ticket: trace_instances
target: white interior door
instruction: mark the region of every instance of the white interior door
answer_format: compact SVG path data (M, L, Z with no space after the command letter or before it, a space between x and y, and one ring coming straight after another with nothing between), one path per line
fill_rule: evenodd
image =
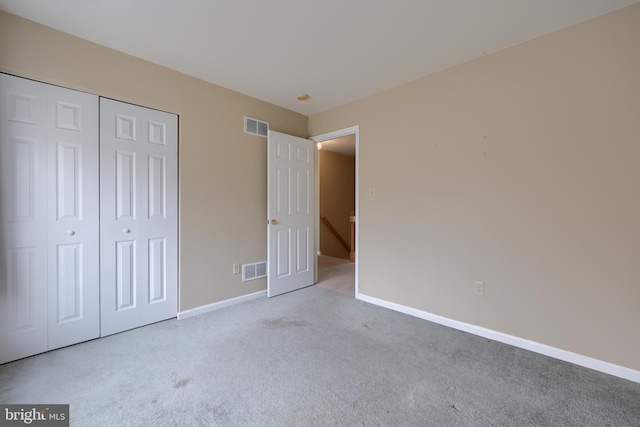
M312 285L315 277L314 246L314 233L315 173L314 169L316 150L312 141L272 131L269 131L268 136L268 286L268 296L271 297Z
M177 316L177 115L102 98L100 102L100 182L101 202L100 209L101 301L101 337Z
M0 73L1 116L0 136L0 256L0 364L48 350L47 333L47 148L46 140L47 128L47 90L45 85Z
M48 152L48 261L48 328L49 350L99 337L100 320L99 311L99 210L98 96L53 86L48 85L48 132L47 136Z

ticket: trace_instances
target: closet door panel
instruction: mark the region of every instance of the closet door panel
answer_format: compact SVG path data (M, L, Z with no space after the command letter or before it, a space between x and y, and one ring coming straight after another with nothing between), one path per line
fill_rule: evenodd
M50 86L48 100L49 125L48 130L48 157L49 161L48 176L49 217L48 226L49 246L49 304L48 308L49 350L98 337L99 333L99 218L98 97L81 92Z
M46 102L47 88L44 84L3 74L0 74L0 322L0 364L47 350L47 206L46 189L47 147L46 143L47 121Z
M4 74L0 74L0 270L0 363L6 362L93 338L99 335L99 298L98 123L98 97L91 95Z
M101 336L107 335L173 317L177 314L177 119L175 115L102 98L100 102L101 128L100 160L101 214Z
M101 127L100 132L100 166L101 218L100 229L101 241L100 245L101 273L101 337L139 326L141 293L140 284L143 280L144 266L140 249L141 230L138 212L141 189L140 174L141 166L137 149L141 136L139 121L135 114L135 106L125 104L121 107L119 102L101 99L100 104Z

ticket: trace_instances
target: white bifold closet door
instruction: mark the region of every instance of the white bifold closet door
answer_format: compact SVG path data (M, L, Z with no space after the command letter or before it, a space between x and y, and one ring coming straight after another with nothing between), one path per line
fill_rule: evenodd
M0 75L0 363L98 337L99 327L98 162L98 97L4 74Z
M100 190L101 196L100 217L101 301L101 337L173 317L177 314L177 115L111 100L100 98Z

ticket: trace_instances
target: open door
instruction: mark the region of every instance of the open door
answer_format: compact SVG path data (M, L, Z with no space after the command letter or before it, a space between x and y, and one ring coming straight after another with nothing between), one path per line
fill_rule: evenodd
M315 145L312 141L272 131L268 132L268 275L267 280L268 298L312 285L315 277L314 207L315 201Z

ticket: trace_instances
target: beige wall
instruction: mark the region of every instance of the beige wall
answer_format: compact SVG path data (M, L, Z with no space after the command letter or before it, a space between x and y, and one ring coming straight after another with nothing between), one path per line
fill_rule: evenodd
M180 310L187 309L266 289L265 279L242 283L240 275L232 275L232 263L237 262L252 262L266 260L266 139L243 133L243 115L270 122L271 129L303 137L307 137L307 118L301 115L63 33L0 11L0 71L59 85L179 114L180 132L179 138Z
M360 124L360 237L359 290L364 294L635 369L640 369L640 308L640 4L522 44L310 118L309 133L315 135ZM472 290L474 280L486 282L486 296L475 296ZM377 198L369 199L366 188L376 186Z
M325 215L349 245L351 238L351 230L350 215L355 209L355 158L324 150L319 150L320 202L320 214ZM320 250L322 254L334 257L349 259L350 254L324 223L320 223Z

